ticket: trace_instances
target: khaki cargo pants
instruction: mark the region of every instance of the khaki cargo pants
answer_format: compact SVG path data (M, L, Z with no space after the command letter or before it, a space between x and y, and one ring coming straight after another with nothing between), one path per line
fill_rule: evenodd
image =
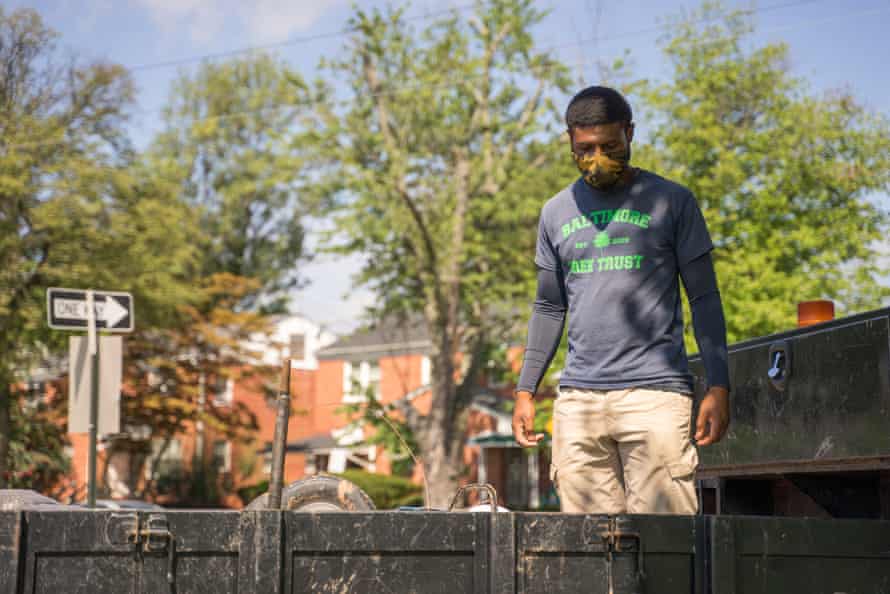
M660 390L634 389L602 391L564 387L554 403L553 450L551 477L559 494L562 512L614 514L626 513L655 514L696 514L698 507L693 477L699 460L696 448L690 441L692 401L690 396Z

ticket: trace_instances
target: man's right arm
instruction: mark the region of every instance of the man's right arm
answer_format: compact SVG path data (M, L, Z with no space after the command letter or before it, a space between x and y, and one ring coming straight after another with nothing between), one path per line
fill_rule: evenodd
M516 403L513 420L514 435L521 446L533 446L544 437L533 432L534 412L533 397L558 348L563 331L567 309L567 301L564 284L558 270L549 270L539 267L537 279L537 293L529 323L527 342L523 363L516 391Z

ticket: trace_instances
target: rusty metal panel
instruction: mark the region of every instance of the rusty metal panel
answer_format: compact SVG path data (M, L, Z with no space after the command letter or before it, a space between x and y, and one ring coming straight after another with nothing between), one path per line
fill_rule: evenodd
M702 522L694 517L674 516L636 516L616 517L570 514L524 514L517 514L516 547L517 594L541 594L549 592L583 592L597 594L643 594L647 592L669 592L679 594L698 594L703 592L702 568L695 563L697 541L696 526Z
M492 514L392 512L368 513L314 513L285 512L286 558L285 592L292 594L361 594L371 592L398 592L402 594L437 594L486 593L491 591L492 574L490 562L489 531Z
M802 471L807 472L806 464L830 465L834 462L853 463L859 470L886 468L890 454L890 309L883 309L737 344L730 346L729 361L732 385L732 425L724 441L701 450L702 472L709 476ZM704 375L700 360L696 357L690 360L700 398L704 386ZM771 369L777 369L774 379L768 375Z

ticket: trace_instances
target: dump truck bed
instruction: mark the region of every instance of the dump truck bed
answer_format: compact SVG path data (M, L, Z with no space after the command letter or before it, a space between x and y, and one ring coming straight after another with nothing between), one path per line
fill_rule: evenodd
M581 593L738 594L874 594L890 591L890 522L867 520L826 520L716 516L609 516L530 513L497 513L389 512L317 514L294 512L167 511L155 513L104 511L34 511L0 512L0 592L12 594L160 594L296 593L505 594Z

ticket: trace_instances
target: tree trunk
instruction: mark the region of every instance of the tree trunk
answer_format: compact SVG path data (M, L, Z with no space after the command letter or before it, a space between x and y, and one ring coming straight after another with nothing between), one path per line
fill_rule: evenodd
M457 389L454 378L455 366L453 339L448 330L450 326L447 317L440 314L433 319L429 325L433 337L432 368L432 394L430 411L424 419L424 429L420 434L419 443L430 494L431 506L438 508L447 508L459 484L460 472L460 456L463 433L461 429L455 426L456 415Z
M426 464L426 469L428 473L426 477L430 492L430 500L432 507L439 509L447 509L453 498L455 493L459 486L460 470L459 456L454 455L446 450L460 451L460 445L440 443L429 456L425 455L425 459L430 460Z
M8 482L6 476L9 469L9 455L11 434L10 397L10 383L5 374L0 374L0 488L8 488Z

